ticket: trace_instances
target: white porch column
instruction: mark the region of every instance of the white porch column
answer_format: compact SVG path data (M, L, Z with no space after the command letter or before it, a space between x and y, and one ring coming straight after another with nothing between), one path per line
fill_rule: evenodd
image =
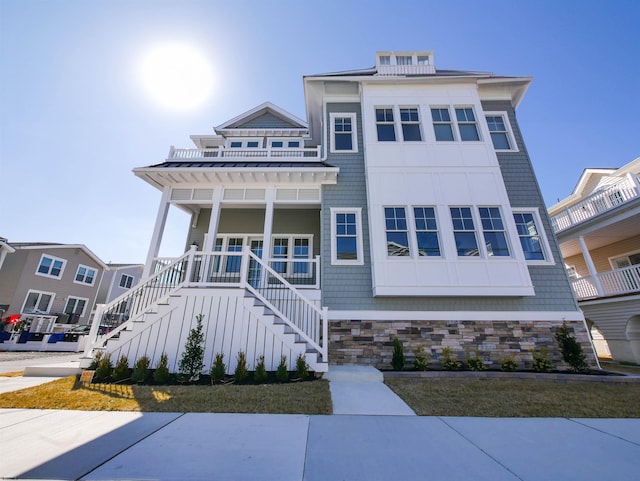
M583 236L579 236L578 239L584 260L585 259L590 275L593 280L595 286L599 296L604 296L604 290L601 283L596 269L587 247Z
M161 199L149 249L142 276L143 279L149 277L153 264L154 259L158 256L160 246L164 231L170 203L169 203L171 188L169 187L165 187Z
M271 241L273 226L274 205L275 193L275 189L267 189L265 196L266 203L265 208L265 212L263 234L263 250L262 259L267 259L271 257Z
M222 194L223 190L222 188L216 188L213 193L212 200L211 216L210 219L206 239L206 243L202 246L202 250L206 252L214 251L216 238L217 238L217 231L219 222L221 207Z

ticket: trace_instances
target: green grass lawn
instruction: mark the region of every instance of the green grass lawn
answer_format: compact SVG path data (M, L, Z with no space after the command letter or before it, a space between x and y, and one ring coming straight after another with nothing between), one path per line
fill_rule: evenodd
M419 415L432 416L522 417L579 417L602 418L640 418L640 384L623 384L588 382L580 383L561 383L550 380L466 380L444 379L395 379L384 382L393 390Z

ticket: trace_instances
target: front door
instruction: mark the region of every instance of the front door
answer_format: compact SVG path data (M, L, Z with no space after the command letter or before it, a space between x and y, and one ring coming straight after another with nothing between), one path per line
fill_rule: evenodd
M251 257L249 265L248 280L250 285L254 287L258 287L260 282L261 272L261 265L252 258ZM263 238L253 238L249 239L251 252L255 254L257 257L262 258L263 246Z

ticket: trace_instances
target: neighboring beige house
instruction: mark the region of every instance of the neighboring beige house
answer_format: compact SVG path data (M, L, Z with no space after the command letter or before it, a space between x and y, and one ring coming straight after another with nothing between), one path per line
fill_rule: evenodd
M0 268L0 314L2 321L4 348L8 348L6 342L25 344L29 342L46 342L45 335L71 328L75 325L88 324L102 277L106 265L84 245L78 245L47 243L9 243L3 240L3 262ZM7 333L14 333L7 339Z
M109 263L104 273L99 289L97 297L96 304L104 304L109 303L118 297L126 293L128 290L137 285L141 278L144 266L143 264L115 264Z
M640 363L640 157L620 168L589 168L584 171L571 195L549 208L551 219L575 294L587 320L596 328L591 331L603 335L614 360Z

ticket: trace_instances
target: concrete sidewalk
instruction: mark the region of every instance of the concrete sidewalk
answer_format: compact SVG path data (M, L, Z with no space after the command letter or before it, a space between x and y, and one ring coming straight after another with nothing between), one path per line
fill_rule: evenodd
M482 418L346 415L320 416L294 415L90 412L0 409L0 476L19 479L84 480L275 480L431 480L469 479L493 481L540 480L637 480L640 467L640 419Z

